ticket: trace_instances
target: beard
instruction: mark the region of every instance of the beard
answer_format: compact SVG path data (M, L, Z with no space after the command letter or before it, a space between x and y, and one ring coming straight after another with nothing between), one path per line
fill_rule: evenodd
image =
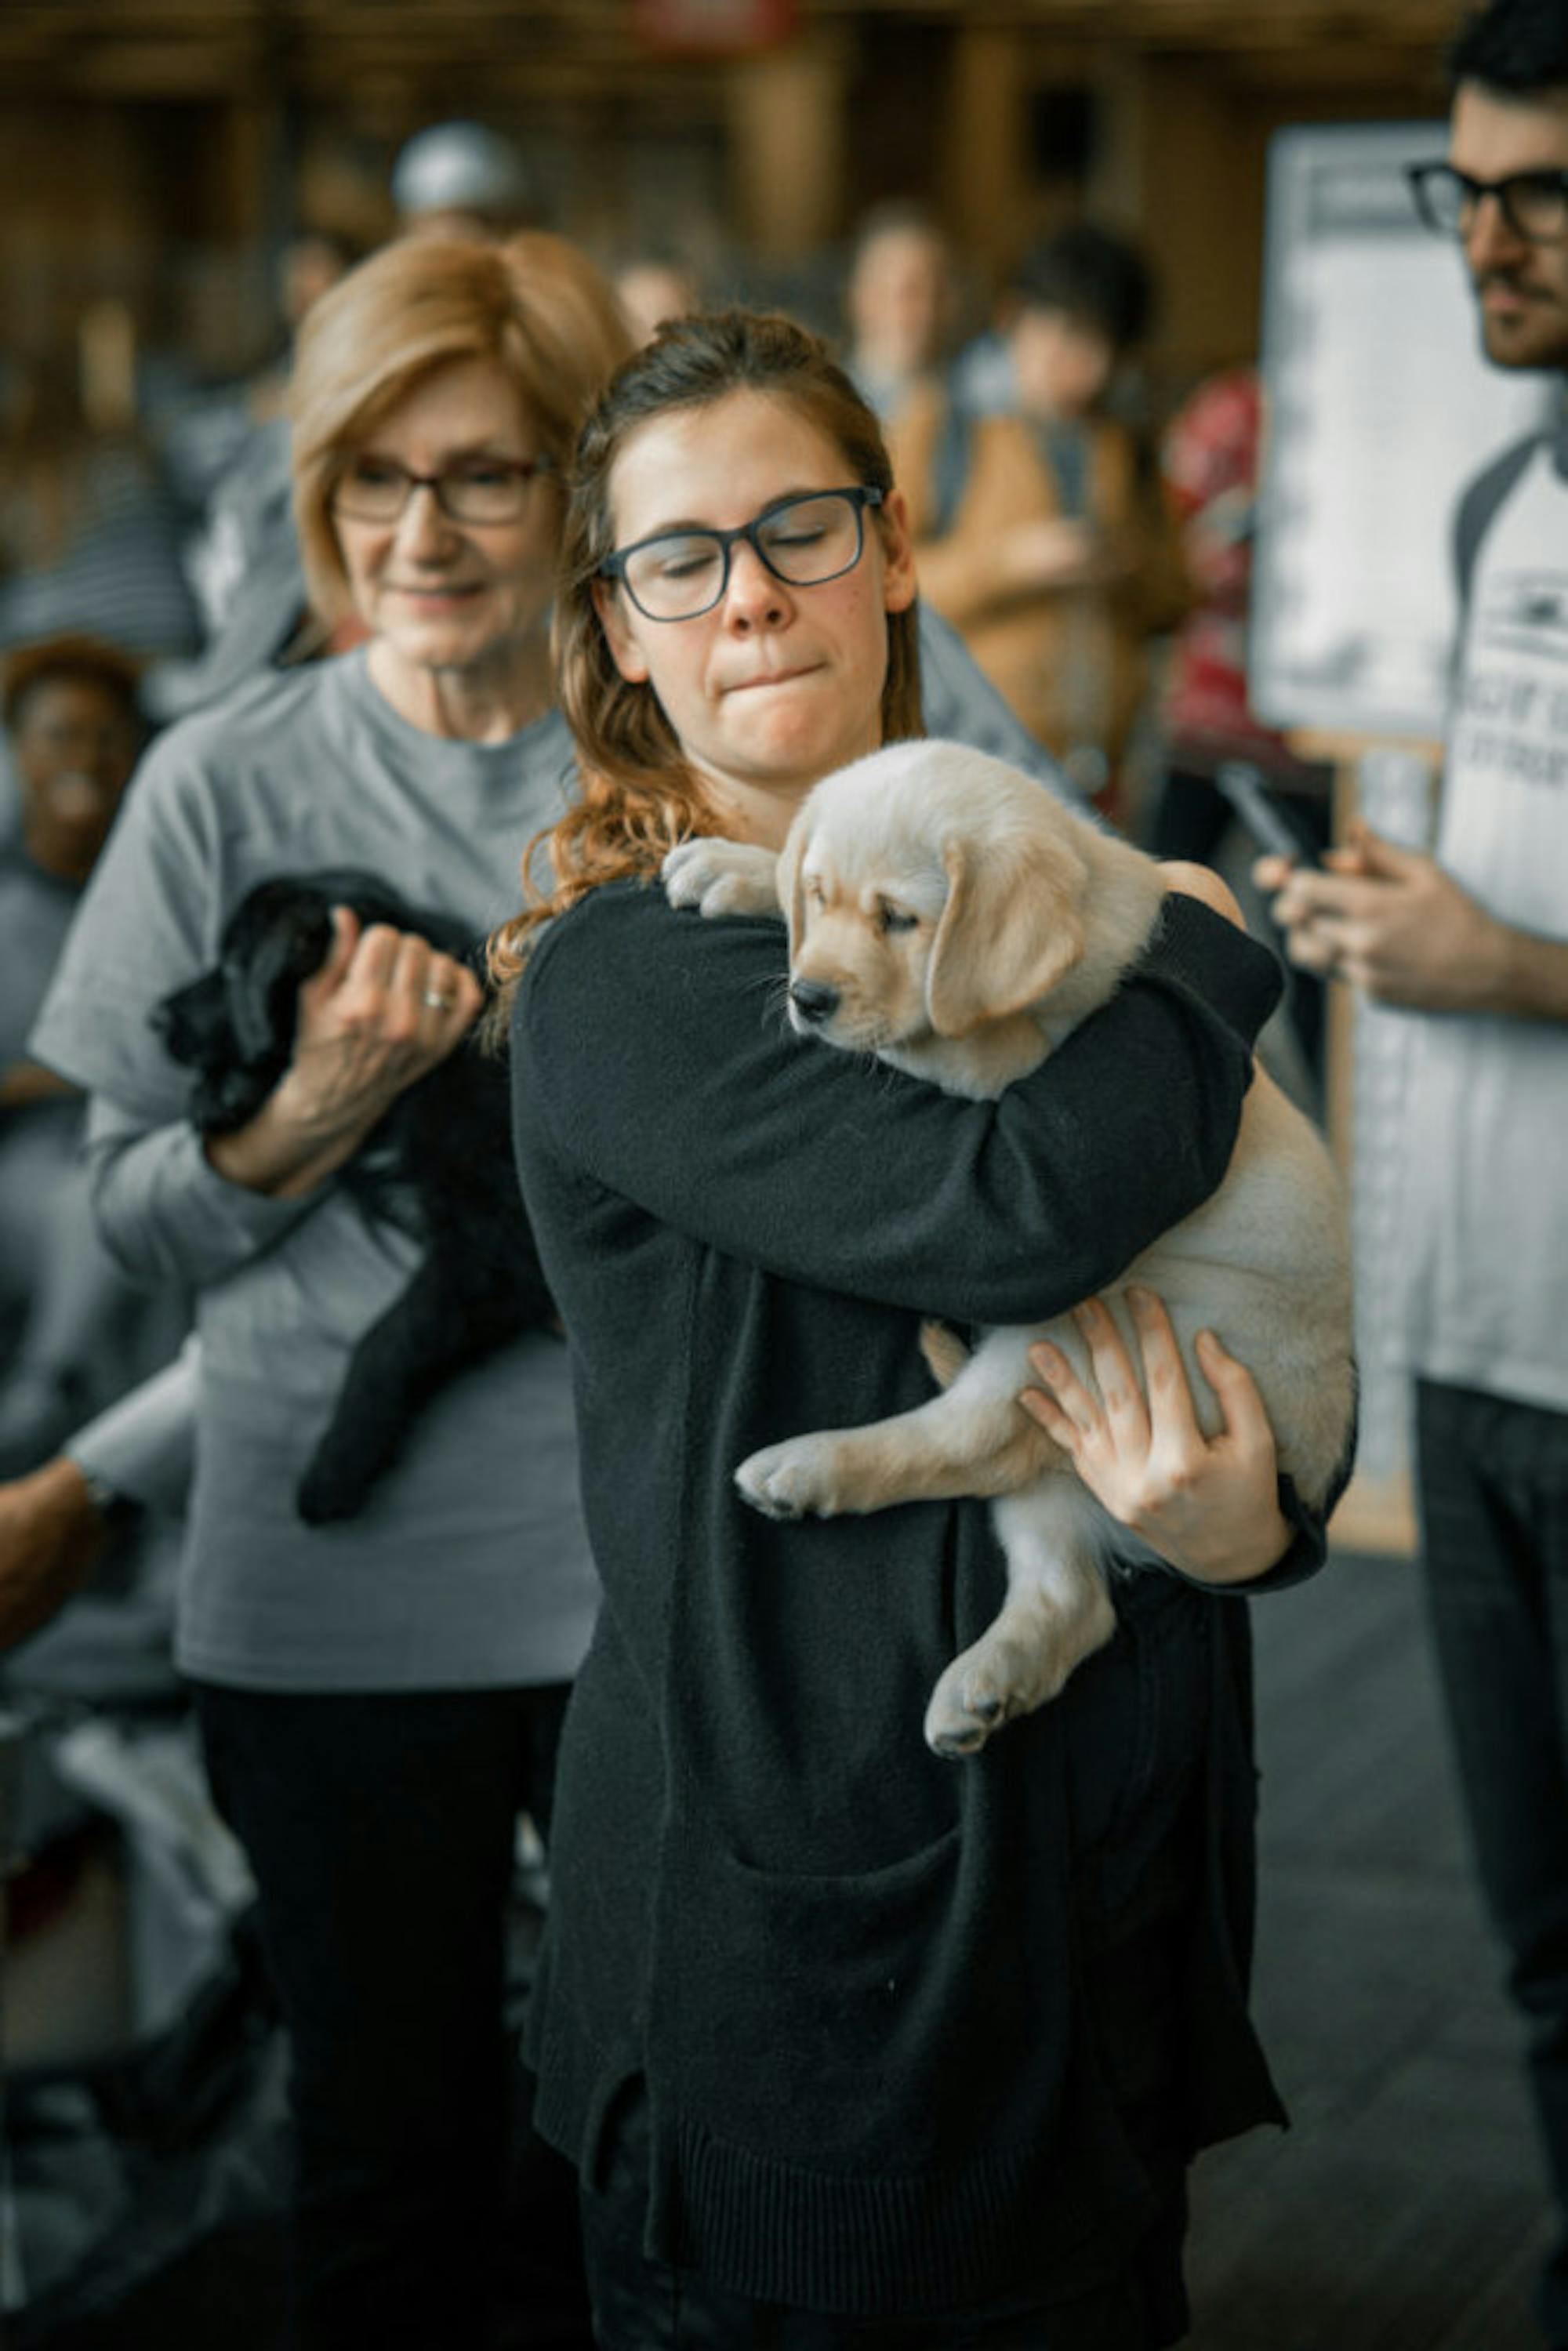
M1521 370L1568 370L1568 289L1537 287L1510 272L1491 271L1472 281L1479 308L1480 340L1487 358L1496 366ZM1519 306L1500 312L1488 306L1483 298L1493 287L1514 295Z

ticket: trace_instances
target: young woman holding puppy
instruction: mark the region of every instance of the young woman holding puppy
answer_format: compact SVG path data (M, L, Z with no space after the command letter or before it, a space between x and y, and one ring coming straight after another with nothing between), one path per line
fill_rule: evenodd
M860 1422L920 1400L919 1317L1031 1322L1088 1297L1216 1185L1229 1157L1255 1032L1279 991L1272 960L1204 905L1176 896L1149 957L1112 1004L996 1103L971 1103L791 1038L780 1013L785 953L779 926L673 912L657 880L667 850L705 831L775 848L819 777L883 741L920 732L914 564L876 422L814 340L786 321L735 314L669 327L615 378L579 444L557 616L559 696L578 746L580 795L549 841L559 887L492 942L497 976L515 991L511 1026L519 1172L574 1350L589 1527L606 1596L561 1745L551 1913L529 2030L542 2129L579 2167L598 2339L606 2351L668 2345L1152 2351L1183 2334L1184 2168L1197 2147L1281 2113L1245 2010L1252 1867L1246 1613L1215 1590L1292 1581L1322 1561L1322 1531L1301 1522L1248 1374L1216 1345L1205 1357L1228 1426L1206 1444L1158 1303L1141 1311L1149 1405L1103 1311L1084 1309L1101 1396L1066 1374L1037 1407L1173 1568L1122 1585L1119 1632L1052 1703L956 1765L925 1748L920 1722L936 1676L995 1612L1002 1572L979 1501L784 1525L748 1511L731 1474L753 1448L798 1429Z

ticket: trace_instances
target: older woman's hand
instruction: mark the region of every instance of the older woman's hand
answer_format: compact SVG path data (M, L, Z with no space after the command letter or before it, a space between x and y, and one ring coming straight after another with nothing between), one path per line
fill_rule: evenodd
M287 1198L308 1191L351 1157L399 1095L453 1051L471 1026L484 1001L478 982L467 968L419 937L382 925L362 929L350 909L334 908L334 941L323 966L298 991L296 1044L291 1064L257 1116L235 1134L208 1139L207 1158L218 1172L244 1187Z
M1080 1477L1111 1513L1184 1573L1215 1584L1244 1583L1276 1563L1291 1544L1293 1531L1278 1508L1276 1446L1252 1376L1208 1332L1200 1332L1195 1345L1202 1372L1218 1403L1224 1426L1213 1437L1204 1436L1174 1329L1161 1300L1135 1287L1127 1292L1143 1358L1143 1383L1110 1311L1096 1299L1073 1311L1088 1350L1094 1385L1084 1383L1062 1351L1046 1343L1029 1351L1045 1390L1026 1389L1019 1401L1071 1458Z

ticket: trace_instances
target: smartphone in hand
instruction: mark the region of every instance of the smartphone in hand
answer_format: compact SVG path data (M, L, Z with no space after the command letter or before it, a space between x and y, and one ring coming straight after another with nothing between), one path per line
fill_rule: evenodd
M1321 863L1320 844L1309 835L1305 824L1291 813L1276 794L1270 791L1258 770L1241 762L1230 761L1219 767L1215 783L1258 846L1265 852L1288 858L1299 865L1315 866Z

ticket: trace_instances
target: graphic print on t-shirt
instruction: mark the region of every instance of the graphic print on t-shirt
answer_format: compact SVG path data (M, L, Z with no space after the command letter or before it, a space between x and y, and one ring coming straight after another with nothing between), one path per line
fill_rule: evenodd
M1448 746L1448 856L1458 856L1461 878L1481 885L1482 870L1466 871L1469 825L1455 822L1455 796L1568 791L1568 565L1562 551L1568 544L1568 488L1545 448L1528 468L1483 540ZM1497 905L1495 911L1518 922L1542 921L1554 911L1555 885L1547 905ZM1485 828L1498 841L1498 811L1492 809ZM1516 862L1521 847L1515 836L1508 863ZM1526 881L1526 899L1535 902L1535 886Z
M1449 771L1501 783L1561 789L1568 785L1568 568L1540 562L1491 562L1482 571L1470 622L1466 666L1457 701L1449 757Z

